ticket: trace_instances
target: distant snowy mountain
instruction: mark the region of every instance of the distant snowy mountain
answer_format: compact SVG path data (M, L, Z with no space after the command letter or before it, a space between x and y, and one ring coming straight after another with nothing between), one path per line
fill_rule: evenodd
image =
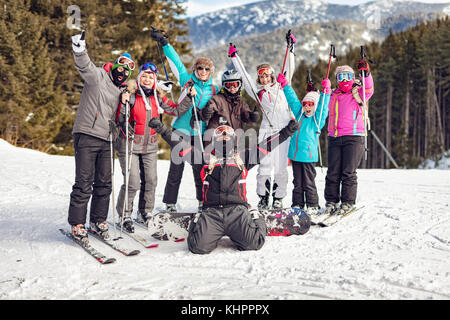
M227 43L231 39L238 39L244 37L267 33L283 27L297 26L306 23L328 22L338 20L349 20L366 23L369 29L378 29L382 20L395 16L417 14L439 13L448 14L450 3L436 4L402 1L381 0L353 6L346 5L330 4L320 0L302 0L298 1L279 0L277 1L263 1L229 8L208 13L186 19L190 28L190 38L196 52Z

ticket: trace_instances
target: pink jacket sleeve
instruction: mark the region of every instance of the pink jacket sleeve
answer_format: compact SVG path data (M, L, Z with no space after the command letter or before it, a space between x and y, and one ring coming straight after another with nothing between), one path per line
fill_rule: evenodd
M374 84L372 75L371 73L366 77L365 78L365 90L366 100L369 100L373 94L374 92ZM363 87L361 86L359 90L359 94L362 100L363 100Z

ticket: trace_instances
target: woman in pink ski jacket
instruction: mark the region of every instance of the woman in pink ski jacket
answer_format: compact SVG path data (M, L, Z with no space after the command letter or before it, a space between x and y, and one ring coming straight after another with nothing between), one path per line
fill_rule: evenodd
M328 130L328 167L325 186L326 214L344 214L352 210L355 204L357 189L357 181L356 170L360 163L364 150L364 137L366 134L364 122L367 117L364 113L363 94L368 102L374 91L374 85L373 80L368 63L365 61L358 62L358 72L364 72L365 92L363 92L363 86L360 79L355 79L355 72L350 66L346 65L337 67L336 72L336 78L338 83L338 87L331 95L329 105Z

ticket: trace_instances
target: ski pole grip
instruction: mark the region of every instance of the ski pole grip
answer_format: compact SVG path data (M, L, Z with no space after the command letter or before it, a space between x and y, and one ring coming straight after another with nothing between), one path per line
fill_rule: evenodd
M366 54L365 53L365 47L363 46L359 47L361 48L360 53L361 60L363 60Z

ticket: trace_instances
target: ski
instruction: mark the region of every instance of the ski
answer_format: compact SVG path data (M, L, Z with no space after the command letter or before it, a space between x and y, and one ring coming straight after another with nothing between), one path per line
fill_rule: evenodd
M195 213L181 212L174 212L160 211L149 218L145 227L154 238L159 240L168 241L180 242L184 241L189 229L189 225L192 217Z
M89 229L88 232L96 238L109 246L115 250L121 253L126 256L133 256L138 254L141 252L138 250L132 249L128 249L121 247L117 244L118 239L114 239L106 240L104 239L96 233Z
M146 248L157 248L158 246L158 244L146 239L141 235L137 234L137 232L132 233L128 232L124 229L122 229L122 232L126 234L132 239L144 246ZM117 226L120 231L120 223L117 223Z
M359 207L355 207L344 215L339 215L331 214L321 221L317 223L318 226L323 227L328 227L333 225L352 214L358 211L363 208L365 207L363 206Z
M89 242L84 243L78 240L73 237L72 233L68 232L67 231L63 229L59 229L59 231L81 247L88 253L98 261L103 264L109 264L114 262L117 260L114 258L109 258L91 246Z

